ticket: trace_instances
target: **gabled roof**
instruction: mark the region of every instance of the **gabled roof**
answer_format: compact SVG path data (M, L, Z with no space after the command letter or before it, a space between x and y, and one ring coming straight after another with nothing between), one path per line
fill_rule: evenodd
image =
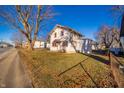
M67 30L72 33L74 33L80 36L84 36L83 35L71 28L66 26L64 26L57 24L54 28L49 34L49 35L53 33L56 28L61 28Z

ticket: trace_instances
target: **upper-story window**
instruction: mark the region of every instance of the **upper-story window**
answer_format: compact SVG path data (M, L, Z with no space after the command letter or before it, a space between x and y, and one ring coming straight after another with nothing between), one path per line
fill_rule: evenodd
M64 31L61 31L61 36L64 36Z
M57 36L56 32L55 34L54 32L54 38L58 37Z

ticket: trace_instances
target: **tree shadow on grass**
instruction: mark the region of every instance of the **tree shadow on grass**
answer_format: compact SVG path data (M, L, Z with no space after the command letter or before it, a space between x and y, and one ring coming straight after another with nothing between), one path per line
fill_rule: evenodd
M96 55L89 54L91 55L87 54L83 54L90 57L98 61L107 65L110 65L110 61Z

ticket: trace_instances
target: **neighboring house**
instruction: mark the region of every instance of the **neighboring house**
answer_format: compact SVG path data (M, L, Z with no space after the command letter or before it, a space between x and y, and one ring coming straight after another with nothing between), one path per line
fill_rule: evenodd
M3 41L0 41L0 48L5 48L12 47L12 45Z
M101 50L105 50L105 45L100 43L98 43L98 49Z
M110 47L110 51L117 55L119 54L123 54L123 50L121 46L120 47L120 42L113 42L111 46Z
M88 54L92 52L92 41L94 41L88 38L85 38L81 40L83 41L82 45L82 51L80 52L84 53L88 53Z
M37 40L36 42L35 40L34 48L46 48L46 43L43 41ZM29 44L28 46L28 42L23 42L23 48L28 48Z
M9 46L6 44L0 44L0 48L7 48Z
M85 53L89 53L87 54L92 53L92 50L98 50L98 46L97 42L96 42L91 39L87 38L83 38L82 41L82 51L80 52Z
M99 48L98 47L98 43L94 41L92 41L92 50L98 50Z
M15 48L21 48L23 44L21 43L17 43L17 42L14 44Z
M46 48L46 43L43 41L37 40L36 42L35 40L34 48Z
M46 42L46 48L50 49L50 43Z
M109 49L110 51L117 55L119 55L124 54L122 47L120 46L120 42L114 41L113 41ZM106 48L104 44L98 44L98 49L101 50L106 50Z

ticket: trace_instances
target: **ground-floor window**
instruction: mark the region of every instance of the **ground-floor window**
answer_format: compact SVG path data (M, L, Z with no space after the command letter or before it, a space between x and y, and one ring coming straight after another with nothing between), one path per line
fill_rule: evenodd
M57 47L59 43L60 45L61 41L59 39L55 39L52 43L53 48L54 47Z
M65 46L67 47L68 45L68 41L64 41L62 44L62 46L66 47Z
M57 43L54 43L53 41L52 45L53 47L57 47Z

